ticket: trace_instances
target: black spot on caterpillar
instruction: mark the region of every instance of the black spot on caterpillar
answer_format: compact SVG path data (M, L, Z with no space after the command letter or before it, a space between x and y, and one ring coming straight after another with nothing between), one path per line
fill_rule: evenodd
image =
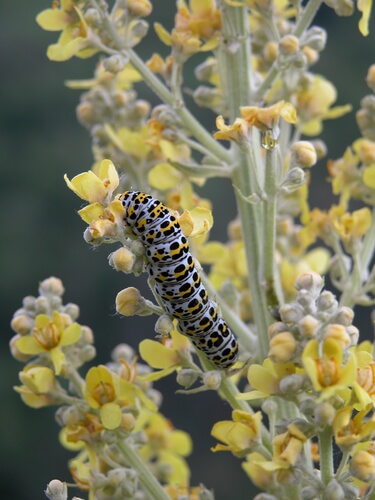
M238 356L238 344L233 334L223 319L218 313L216 304L210 300L196 268L187 241L175 216L158 200L147 194L137 191L128 191L119 196L125 210L124 221L134 236L139 237L144 245L147 261L147 270L154 283L154 289L161 299L167 313L178 321L178 330L190 339L195 346L200 350L219 368L227 368L234 364Z

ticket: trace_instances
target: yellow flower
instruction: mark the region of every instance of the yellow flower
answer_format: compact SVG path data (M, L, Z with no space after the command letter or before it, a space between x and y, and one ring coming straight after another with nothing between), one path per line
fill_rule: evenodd
M265 470L261 465L268 461L264 456L257 452L254 452L246 456L246 462L242 462L242 467L250 478L254 485L261 489L266 489L272 484L274 476L272 472Z
M360 441L371 438L375 430L375 420L370 420L364 421L365 417L372 409L372 405L368 405L365 409L357 413L352 417L354 407L352 406L345 407L337 411L332 424L336 443L341 449L346 448L351 448Z
M238 118L234 121L233 125L226 125L222 116L221 115L216 118L216 126L219 131L214 134L214 138L220 140L232 140L240 143L243 139L247 137L247 132L248 130L247 123L244 119Z
M69 59L75 55L81 58L89 58L99 50L94 48L89 38L89 29L81 11L73 0L60 0L61 8L46 9L39 14L36 19L38 24L44 29L48 31L62 31L57 44L53 44L48 47L47 55L49 59L56 61L64 61Z
M113 193L119 184L119 178L115 167L110 160L105 159L101 163L98 176L91 171L82 173L76 176L70 181L65 173L64 178L68 186L77 196L90 203L97 203L104 206L112 197Z
M86 383L84 389L84 396L91 408L100 410L100 419L106 429L114 429L120 426L122 415L119 400L121 397L125 399L127 395L121 389L119 377L103 365L91 368L86 375Z
M189 359L190 342L186 337L177 332L177 330L173 330L171 333L171 339L165 339L163 344L157 341L146 339L141 342L139 346L139 351L142 358L153 368L160 369L160 370L140 378L140 380L154 381L164 377L177 370L183 365L185 359Z
M273 443L274 452L273 457L273 464L269 463L263 465L266 469L271 470L277 465L281 468L287 467L295 465L303 449L304 444L307 440L307 438L299 428L294 424L289 424L286 432L278 435L274 438Z
M211 435L225 444L217 444L211 451L232 451L235 455L240 457L246 455L254 444L254 443L259 441L260 433L260 428L262 417L262 413L259 411L254 414L239 410L234 410L232 413L232 417L233 421L219 421L212 427Z
M351 213L343 213L341 217L333 218L333 226L335 230L344 242L349 243L353 239L360 239L366 233L369 228L371 224L371 212L368 207L364 207Z
M66 360L62 347L73 344L78 341L81 335L81 326L77 323L67 323L66 317L55 311L53 314L52 319L48 316L43 314L38 315L35 319L35 326L32 331L32 335L19 338L16 342L16 346L20 352L25 354L36 355L45 353L49 355L53 364L56 375L59 375Z
M326 79L319 75L315 75L310 86L300 91L297 95L297 106L299 118L303 124L302 131L305 135L311 136L315 136L320 134L322 130L322 121L328 119L334 119L342 116L351 111L352 107L348 105L331 108L332 104L336 101L337 96L337 92L334 86Z
M140 454L144 460L151 461L156 459L159 464L164 466L166 473L166 482L183 486L187 486L190 475L189 469L183 457L190 455L192 448L192 441L188 433L183 431L174 429L172 423L159 413L148 413L141 415L141 428L147 437L147 444L140 449Z
M358 410L362 410L370 404L375 408L375 362L372 353L372 345L367 346L366 343L362 343L355 349L355 353L357 362L357 368L356 381L353 387L357 401L353 406Z
M250 385L256 389L246 393L242 393L237 396L238 399L245 399L247 400L267 398L271 395L275 395L279 393L279 385L281 380L288 375L294 374L296 370L293 363L273 363L268 357L264 361L262 366L255 364L250 366L248 372L247 377Z
M39 408L56 403L56 400L48 394L48 393L54 389L55 383L55 378L54 373L50 368L34 365L29 365L19 374L19 378L24 385L15 387L16 392L20 393L22 399L24 403L33 408Z
M326 399L338 393L342 395L345 400L348 397L350 392L349 387L353 386L355 380L356 370L356 360L352 351L347 351L348 357L346 363L343 363L343 353L340 344L330 338L320 343L316 340L311 340L306 346L302 355L302 361L307 373L309 376L315 390L320 393L319 400Z
M297 119L296 115L296 111L294 107L290 102L280 101L272 106L261 108L252 106L248 107L240 107L241 116L245 119L249 127L255 126L256 127L263 131L271 130L278 125L280 117L289 123L295 123Z

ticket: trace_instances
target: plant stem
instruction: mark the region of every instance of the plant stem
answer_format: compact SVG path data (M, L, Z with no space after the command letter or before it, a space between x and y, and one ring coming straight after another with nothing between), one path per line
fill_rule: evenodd
M332 443L332 431L330 427L326 426L319 434L319 441L320 463L321 479L325 487L333 477L333 466Z
M126 441L119 439L117 445L129 466L137 472L141 483L147 491L150 496L153 500L170 500L169 496L159 482L151 472L136 450L133 449Z
M322 0L310 0L305 7L301 16L295 28L294 33L295 37L299 37L302 35L306 28L308 28L310 24L314 18L322 3Z
M266 151L266 164L265 187L266 198L264 202L264 210L265 220L263 236L264 262L263 260L263 278L265 286L267 302L267 306L276 306L279 302L276 293L274 284L275 268L275 238L276 216L276 203L277 185L276 177L278 146Z
M253 165L250 161L250 156L243 153L236 144L232 144L235 158L235 166L232 177L236 196L238 209L241 220L247 262L249 286L251 291L254 321L256 325L259 339L259 357L261 361L266 357L268 350L268 326L271 320L260 280L259 272L261 268L260 249L262 216L260 204L251 204L246 201L246 197L255 193L254 178L262 178L262 175L255 175L250 169L262 168L261 164ZM229 109L229 118L233 122L238 115L240 106L250 103L251 89L251 51L247 16L248 12L246 7L232 7L223 1L221 5L223 24L223 41L219 47L220 75L224 88L227 92L227 98Z

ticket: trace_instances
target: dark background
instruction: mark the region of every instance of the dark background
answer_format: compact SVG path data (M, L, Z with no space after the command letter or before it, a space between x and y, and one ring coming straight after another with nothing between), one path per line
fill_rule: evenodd
M58 445L58 427L54 420L54 409L33 410L25 406L11 388L18 383L18 372L24 367L10 356L8 346L12 333L9 325L13 312L20 307L23 296L37 293L38 282L51 275L61 277L66 289L65 302L76 302L81 308L80 322L93 327L98 350L97 363L107 361L114 346L124 340L135 347L143 337L153 337L153 323L140 320L122 319L114 314L114 299L119 290L131 284L145 287L145 279L133 280L112 270L107 264L108 247L92 251L82 240L84 225L75 212L80 206L80 200L67 189L62 177L65 172L71 177L90 168L92 161L90 136L76 121L75 108L79 99L79 92L64 88L64 79L91 78L96 58L85 61L74 59L66 63L52 63L45 56L47 45L56 41L59 34L43 32L34 21L37 13L53 3L48 1L13 0L0 2L0 151L1 155L0 210L1 243L0 248L0 360L0 391L1 401L0 424L0 496L2 500L30 500L44 497L43 489L52 478L70 480L66 462L72 455ZM195 449L189 460L193 475L192 484L204 483L207 487L214 488L217 500L253 498L254 493L236 458L224 453L212 454L208 448L216 443L210 436L210 429L216 420L230 418L230 408L212 392L188 397L174 394L177 386L172 378L156 385L164 394L163 412L178 427L192 434ZM369 65L375 62L375 22L368 38L363 38L357 30L358 12L351 18L338 18L324 6L317 23L329 30L328 46L314 70L332 80L339 92L338 104L352 103L354 110L358 109L361 97L369 93L364 80ZM214 238L224 238L227 222L236 215L230 183L209 181L205 192L213 200L216 224L212 234ZM323 138L328 146L330 159L341 156L346 146L359 136L353 113L339 120L325 123ZM330 187L325 181L327 174L324 159L313 171L314 182L319 191L311 204L327 207L330 201ZM154 1L160 22L167 28L171 29L175 3L171 0ZM207 111L197 110L200 119L210 130L214 130L214 116ZM357 320L369 337L370 321L357 314ZM149 57L155 48L145 42L141 45L141 53ZM156 103L155 97L141 87L140 96ZM185 84L195 86L192 70ZM157 50L165 55L165 49L159 44Z

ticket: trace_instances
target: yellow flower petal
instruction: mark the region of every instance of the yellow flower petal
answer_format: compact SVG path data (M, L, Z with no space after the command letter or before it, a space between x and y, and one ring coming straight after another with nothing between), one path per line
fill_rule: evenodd
M151 169L148 175L148 181L151 187L161 190L167 190L172 188L178 185L182 181L182 176L180 172L168 163L162 163L157 165Z
M70 345L78 341L81 335L82 330L81 326L77 323L74 323L70 325L63 331L61 340L59 344L61 346L63 346Z
M102 423L106 429L112 430L120 426L122 414L119 405L115 403L107 403L100 407L100 418Z
M179 364L181 361L180 357L177 352L173 349L168 348L159 342L148 339L144 339L139 346L139 351L141 356L151 367L160 369L172 367Z
M88 171L80 174L76 176L70 181L65 173L64 178L69 188L82 199L91 203L97 202L102 204L106 196L107 192L102 182L92 171Z

